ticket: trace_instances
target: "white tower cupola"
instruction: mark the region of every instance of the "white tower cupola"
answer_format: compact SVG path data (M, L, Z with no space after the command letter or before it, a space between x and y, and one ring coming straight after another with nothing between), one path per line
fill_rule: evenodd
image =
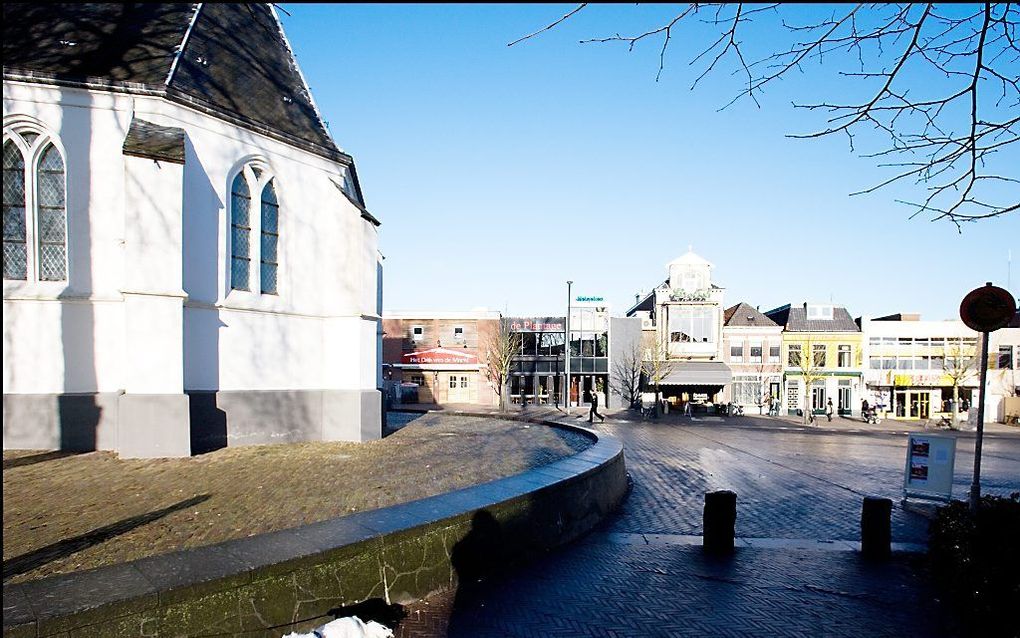
M675 259L668 264L669 278L669 286L671 290L681 289L687 293L710 288L711 284L711 269L715 266L689 249L687 253Z

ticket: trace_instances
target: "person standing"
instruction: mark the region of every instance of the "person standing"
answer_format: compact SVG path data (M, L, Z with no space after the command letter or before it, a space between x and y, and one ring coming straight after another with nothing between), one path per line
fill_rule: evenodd
M828 422L831 422L834 414L833 404L830 397L827 401L826 410L826 414Z
M863 398L862 403L861 413L863 420L868 421L870 415L869 414L870 406L868 400Z
M591 399L589 417L589 423L594 423L593 419L597 416L601 422L605 422L605 417L598 413L599 393L597 390L591 390Z

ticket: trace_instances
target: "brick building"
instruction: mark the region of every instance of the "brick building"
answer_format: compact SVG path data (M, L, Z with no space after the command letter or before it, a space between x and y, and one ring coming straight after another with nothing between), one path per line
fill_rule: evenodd
M464 312L396 312L383 314L383 371L384 387L391 402L412 402L444 404L472 404L488 406L498 405L498 392L488 379L486 366L485 345L490 335L498 329L499 313L484 311Z

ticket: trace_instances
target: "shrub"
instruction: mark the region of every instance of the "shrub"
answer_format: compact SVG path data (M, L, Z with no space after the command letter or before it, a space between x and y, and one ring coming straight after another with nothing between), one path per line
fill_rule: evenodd
M1020 517L1020 491L1008 497L983 496L976 515L972 515L966 502L955 501L939 510L930 527L929 554L937 582L959 609L966 625L978 635L1020 637Z

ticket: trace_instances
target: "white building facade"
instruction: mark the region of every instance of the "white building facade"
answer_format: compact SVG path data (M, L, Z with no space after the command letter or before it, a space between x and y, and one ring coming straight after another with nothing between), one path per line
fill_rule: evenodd
M724 390L723 401L740 405L751 415L755 409L759 413L771 410L773 403L780 401L783 376L782 353L782 327L745 302L729 307L724 313L723 344L722 352L726 363L733 372L733 382Z
M861 318L860 323L864 334L865 378L871 401L884 406L890 419L925 420L938 413L953 414L958 422L976 417L976 402L981 400L980 383L980 361L981 335L959 320L927 321L914 314L897 314L873 319ZM1020 327L1006 327L990 334L985 411L987 421L1006 421L1007 398L1017 396L1020 391L1020 376L1016 372L1020 364Z
M377 248L377 221L365 210L352 159L333 144L316 110L271 6L261 5L159 5L143 16L128 16L113 5L87 5L98 9L62 20L38 8L24 15L6 8L3 98L4 182L3 380L4 448L116 450L123 456L178 456L229 445L310 440L366 440L381 436L381 261ZM92 70L108 42L88 40L86 25L142 20L126 32L145 39L151 20L174 27L143 42L123 42L124 58ZM249 39L265 59L266 76L230 80L247 64L234 40ZM130 54L145 47L166 50L165 67L147 68ZM57 30L37 46L16 39ZM28 50L10 60L8 44Z
M678 407L683 403L693 403L699 410L703 405L714 411L714 404L723 400L724 391L732 380L732 370L724 363L722 353L723 337L724 289L712 281L712 264L691 250L667 264L668 278L636 303L626 314L642 319L644 359L665 361L663 365L656 366L664 372L660 383L662 394Z

